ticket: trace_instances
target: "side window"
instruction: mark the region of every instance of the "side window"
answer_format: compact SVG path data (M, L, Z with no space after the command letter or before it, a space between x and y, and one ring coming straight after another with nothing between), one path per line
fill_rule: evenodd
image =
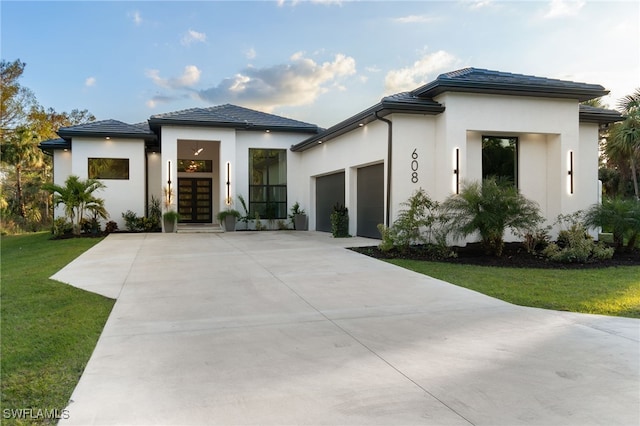
M125 180L129 180L129 159L101 158L88 158L88 177L94 179L102 179Z
M286 150L276 149L249 149L249 215L254 216L257 212L262 219L286 219L287 213Z
M482 175L483 179L490 177L511 181L514 185L518 186L518 137L513 137L482 136Z

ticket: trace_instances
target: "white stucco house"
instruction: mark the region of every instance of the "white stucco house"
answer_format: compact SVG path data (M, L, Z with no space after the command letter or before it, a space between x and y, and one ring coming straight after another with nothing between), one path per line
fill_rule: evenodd
M216 213L233 203L236 209L238 194L246 198L251 212L258 212L262 218L285 219L291 205L298 201L309 215L309 230L330 231L329 213L337 202L350 208L350 234L378 238L377 223L393 224L401 204L416 190L423 187L433 199L440 201L459 190L461 184L495 174L511 179L525 196L537 202L550 224L558 215L575 212L599 201L598 160L598 127L623 119L617 111L584 106L579 103L605 95L609 92L599 85L470 68L439 75L435 80L414 90L389 96L367 109L325 130L315 125L232 105L197 108L154 115L145 123L131 124L108 120L59 129L60 138L40 143L43 150L53 156L55 183L62 184L69 174L104 179L107 189L100 193L112 218L122 227L121 213L129 209L143 216L152 196L162 199L164 188L171 187L182 222L216 224Z

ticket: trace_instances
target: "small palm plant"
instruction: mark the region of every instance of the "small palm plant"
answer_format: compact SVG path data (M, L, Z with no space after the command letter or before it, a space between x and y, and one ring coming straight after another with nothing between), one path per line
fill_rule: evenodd
M454 238L465 238L478 232L486 253L501 256L504 246L504 234L507 229L522 233L535 229L542 221L538 205L522 195L512 183L494 178L487 178L482 183L474 182L463 186L459 194L451 196L441 204L446 232Z
M617 250L621 251L633 249L640 235L640 202L632 199L604 199L602 203L591 206L586 212L584 217L585 225L590 228L595 228L600 227L611 230L613 234L614 244ZM628 242L626 246L623 244L626 237Z
M104 219L108 218L108 214L104 206L104 201L94 196L93 193L107 187L103 183L95 179L90 179L82 180L78 176L72 175L67 178L64 186L53 184L44 185L43 188L54 193L53 200L55 207L63 203L65 207L65 213L73 225L73 231L75 235L79 235L81 230L81 226L86 210L90 211L93 215Z

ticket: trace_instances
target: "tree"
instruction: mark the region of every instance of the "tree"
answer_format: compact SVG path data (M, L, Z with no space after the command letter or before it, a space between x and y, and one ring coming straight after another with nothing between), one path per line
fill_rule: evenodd
M8 141L0 145L1 157L3 162L14 167L16 178L16 192L15 197L18 207L18 213L23 219L27 217L25 200L23 194L23 171L43 166L43 154L37 146L37 140L36 136L32 130L26 127L19 127L16 131L12 133Z
M41 140L53 139L57 137L56 133L60 128L95 121L96 117L87 110L82 110L74 109L69 113L65 112L59 113L52 108L46 109L39 105L32 106L28 114L28 121Z
M441 206L444 218L445 228L449 234L455 238L465 238L477 232L487 253L501 256L504 245L504 233L508 229L523 233L533 231L542 220L537 204L523 196L511 182L493 178L487 178L482 183L476 182L464 185L459 194L455 194L446 199Z
M65 208L65 214L73 224L74 234L79 235L84 217L85 211L89 210L95 215L99 216L105 219L109 216L104 208L104 200L94 197L93 193L106 187L103 183L95 179L90 179L82 180L78 176L72 175L67 178L64 186L49 184L44 185L43 189L54 192L54 206L64 204Z
M626 116L625 120L612 126L607 139L604 151L607 161L607 166L613 169L627 169L630 173L630 178L636 200L640 200L640 192L638 184L638 166L640 163L640 89L636 89L634 93L623 98L618 103L618 107L622 114ZM626 175L625 170L618 170L618 173L622 179Z
M0 140L5 140L5 137L19 127L25 125L28 113L32 107L36 105L35 95L29 89L21 86L18 80L22 75L26 64L18 59L12 62L4 60L0 60Z

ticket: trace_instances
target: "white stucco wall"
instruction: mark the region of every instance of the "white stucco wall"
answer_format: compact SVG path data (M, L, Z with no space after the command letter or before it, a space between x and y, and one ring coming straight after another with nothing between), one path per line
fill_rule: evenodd
M300 158L299 168L294 171L293 178L300 187L300 193L306 192L305 203L300 202L309 215L309 229L314 231L316 222L315 213L315 178L321 176L341 171L345 171L345 205L350 211L349 231L352 235L356 234L357 224L356 220L357 204L356 190L357 180L357 168L384 162L387 156L387 124L381 121L376 121L315 147L297 154Z
M166 187L168 172L168 161L171 161L172 188L177 197L177 158L196 158L189 152L191 145L205 147L201 158L209 158L215 150L219 152L210 159L214 160L213 188L213 223L217 222L215 215L225 207L226 191L226 163L230 162L230 194L233 202L232 207L242 212L237 196L242 195L249 203L249 172L248 168L249 148L274 149L285 149L287 153L287 171L288 203L289 207L297 200L304 206L303 198L307 198L307 192L295 182L299 172L299 157L289 150L291 146L309 137L309 134L271 131L238 131L234 129L178 126L162 126L162 145L160 187ZM178 208L174 203L173 209Z
M387 116L393 123L391 222L395 221L399 207L418 188L424 188L433 200L442 201L455 192L455 150L459 150L459 182L480 180L482 176L482 136L514 136L518 138L518 187L524 195L538 203L549 224L554 223L559 213L568 214L587 207L598 200L597 161L598 152L597 124L579 124L579 106L576 100L456 93L445 93L436 98L447 109L440 115L394 114ZM357 167L387 160L387 123L376 121L301 153L299 180L309 182L309 198L310 226L314 224L314 177L342 170L346 171L345 198L350 211L357 211L354 180ZM574 152L574 193L570 194L568 188L568 164L569 152ZM354 215L350 215L350 232L355 234L356 224Z
M110 216L109 220L115 221L120 229L124 229L124 221L121 216L123 212L130 210L141 216L145 216L145 148L143 140L114 138L107 140L100 138L73 138L72 145L69 174L76 175L82 179L88 179L88 158L108 158L129 159L129 180L112 179L100 180L107 188L95 192L94 195L105 200L105 207ZM60 163L55 163L57 169ZM56 183L58 178L56 171ZM64 178L60 183L64 184ZM66 164L64 160L61 164Z

